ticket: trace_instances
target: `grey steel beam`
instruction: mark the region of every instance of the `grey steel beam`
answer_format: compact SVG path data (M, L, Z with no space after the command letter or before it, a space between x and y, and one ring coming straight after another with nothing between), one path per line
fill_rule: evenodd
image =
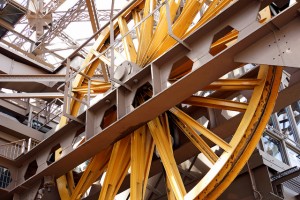
M92 130L92 137L74 150L72 144L73 138L79 133L84 131L83 126L74 121L70 123L56 132L27 154L17 160L24 166L20 169L16 187L12 192L28 187L33 183L48 174L52 174L57 177L65 173L105 148L112 143L120 139L148 121L177 104L218 78L239 66L239 64L234 62L235 55L236 55L255 41L272 32L270 28L271 24L277 24L283 22L280 27L287 26L294 20L299 20L298 14L299 2L265 24L261 24L257 22L257 14L261 5L261 1L241 0L236 2L209 22L200 28L183 41L191 47L191 52L179 44L130 79L124 83L133 89L131 93L122 86L113 90L88 110L89 114L83 113L77 117L82 120L86 119L86 129ZM240 32L238 42L215 56L209 55L209 50L213 36L229 24ZM192 72L175 83L168 87L167 84L168 77L174 63L184 56L189 57L194 63ZM137 89L147 81L152 84L154 91L153 97L136 109L132 109L130 105ZM118 120L108 127L102 130L99 126L105 111L113 105L117 105ZM46 163L47 156L51 148L58 144L61 144L63 158L55 162L48 166ZM23 176L27 166L35 158L38 164L38 170L36 174L25 181ZM223 138L229 135L224 135L224 128L219 126L213 130L220 134ZM232 127L232 121L228 122L230 127ZM91 116L93 120L88 117Z
M28 75L16 75L0 74L0 82L64 82L65 80L65 75L63 74L44 74L36 75L38 74L32 75L34 74Z
M109 21L110 19L110 9L106 10L97 10L97 13L98 21ZM90 19L88 11L83 11L85 12L81 12L79 16L75 19L72 21L75 22L90 21ZM64 16L66 12L64 11L55 11L53 14L53 19L57 19L57 20ZM117 9L114 9L114 15L118 13L121 10Z
M32 43L33 45L34 41L20 33L14 30L14 27L12 25L1 19L0 20L0 26L1 26L13 33L18 37L22 38L22 39L27 41L28 42Z
M63 98L63 94L58 92L57 93L53 92L48 92L50 93L0 93L0 99L5 99L22 98L40 98L44 99L51 98L49 99L59 98Z
M17 83L26 82L64 82L65 80L65 74L30 74L26 75L14 74L0 74L0 83L3 82L19 82ZM94 77L93 75L93 80L103 80L102 75L95 75Z
M10 118L4 115L0 115L0 127L2 132L9 134L16 137L16 138L25 139L32 138L38 141L42 141L44 138L44 134L23 124L18 121L15 119Z
M1 62L0 65L0 70L2 75L2 73L9 74L43 74L48 72L48 73L53 69L51 68L46 65L42 64L33 57L30 57L14 51L10 48L5 47L0 44L0 50L1 48L0 57Z

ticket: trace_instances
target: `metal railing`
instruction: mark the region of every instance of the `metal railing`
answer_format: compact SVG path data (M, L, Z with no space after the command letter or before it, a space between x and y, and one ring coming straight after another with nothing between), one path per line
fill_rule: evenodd
M25 151L26 140L24 139L16 141L13 142L0 145L0 155L7 158L12 159L12 160L15 159L22 154L26 152Z
M28 120L29 124L27 125L38 130L40 130L51 122L52 122L57 118L59 118L62 113L61 107L56 103L64 104L62 103L64 102L59 99L57 98L55 99L49 103L42 109L34 115ZM45 119L44 123L40 124L38 123L41 115L42 115L46 118Z
M24 139L8 143L2 144L0 146L0 156L6 157L7 158L13 160L17 158L21 155L28 152L38 145L39 143L40 142L34 139L30 138L27 141Z

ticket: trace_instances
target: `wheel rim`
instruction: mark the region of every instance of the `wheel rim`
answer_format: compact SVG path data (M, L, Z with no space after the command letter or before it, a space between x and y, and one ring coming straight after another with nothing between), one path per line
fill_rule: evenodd
M281 75L281 68L261 65L257 76L251 80L240 78L240 84L253 90L251 99L248 104L239 103L226 99L214 99L194 96L181 103L183 104L200 105L206 108L237 110L244 110L244 114L239 125L230 142L226 142L201 124L197 122L178 108L174 107L167 112L152 120L123 139L117 142L91 159L79 182L75 186L72 173L61 177L57 181L59 191L62 199L79 199L92 183L97 180L102 173L106 171L105 180L100 194L99 199L112 199L117 193L130 167L131 167L130 194L132 199L144 199L148 177L155 145L157 148L166 172L167 177L166 186L168 190L168 199L216 199L229 185L237 175L248 159L257 144L273 108L277 94ZM181 134L185 134L210 161L213 165L209 172L204 176L194 188L187 193L177 168L172 148L172 138L170 132L170 123L175 124L179 130L181 125ZM123 41L127 59L140 65L144 66L162 54L177 43L167 37L167 20L158 20L157 27L163 28L163 32L166 36L157 40L158 31L154 32L152 38L146 30L148 25L153 26L151 17L141 25L140 36L139 51L134 53L132 48L133 44L131 38L126 36ZM210 19L232 1L226 0L221 1L213 1L207 9L206 13L190 31L188 27L182 28L186 31L179 32L176 28L182 26L182 21L187 20L190 24L194 18L187 16L187 12L183 10L174 23L174 31L181 39ZM87 63L107 48L104 44L109 38L109 30L105 29L85 61ZM232 86L233 90L237 90L238 86L224 83L221 78L207 87L222 91L228 86ZM203 139L203 136L225 151L218 157ZM100 62L97 58L93 63L86 68L83 73L92 76ZM126 19L121 16L118 20L118 26L122 35L126 35L127 25ZM155 8L155 1L146 0L143 12L147 15ZM175 13L179 6L180 2L170 1L171 21L176 17ZM71 101L71 115L76 116L80 107L80 101ZM74 81L75 89L86 85L83 76L79 75ZM187 9L196 6L195 12L204 4L192 0L182 9ZM139 20L135 12L139 4L137 3L129 9L133 20ZM99 93L107 91L111 85L107 82L103 82L98 89ZM137 105L142 103L147 92L136 98ZM78 99L82 99L86 94L74 91L74 96ZM187 70L178 74L175 79L179 79L190 72ZM233 41L236 37L228 41L224 35L222 43L226 44ZM61 125L67 124L65 118L61 120ZM166 11L162 9L160 16L166 15ZM220 88L216 87L218 80ZM197 134L201 132L202 138ZM155 45L150 45L151 41Z

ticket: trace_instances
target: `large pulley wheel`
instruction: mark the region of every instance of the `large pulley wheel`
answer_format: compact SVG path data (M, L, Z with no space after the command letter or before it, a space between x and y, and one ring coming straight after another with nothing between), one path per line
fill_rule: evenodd
M105 178L101 189L99 198L104 200L113 199L118 192L125 177L130 173L130 199L145 199L147 184L152 161L160 158L166 174L166 183L168 199L216 199L228 187L244 166L257 144L272 112L278 92L282 71L281 67L260 65L249 76L232 78L224 75L204 88L199 88L199 92L193 94L179 105L173 107L155 118L93 157L79 181L75 184L70 173L57 179L59 192L62 199L80 199L88 188L105 172ZM159 18L156 22L154 17L148 17L136 31L136 35L138 43L135 47L132 37L127 35L129 20L138 23L141 19L141 13L145 18L157 5L155 0L147 0L140 4L136 3L126 12L126 16L122 16L114 23L117 31L124 36L123 41L124 51L128 60L142 67L150 63L176 44L175 40L168 36L168 21L165 14L170 14L170 19L173 23L173 31L179 38L183 38L210 19L231 2L230 0L213 1L207 4L203 1L189 0L181 7L180 1L169 0L169 8L161 7ZM173 152L173 147L180 148L179 137L186 137L185 141L191 142L210 163L210 169L191 190L187 191L181 178ZM186 105L194 109L205 108L238 112L237 116L232 118L237 126L235 131L221 135L212 128L199 122L199 118L194 117L189 113ZM99 37L93 49L87 57L84 63L89 63L93 58L106 49L109 38L109 29L105 29ZM145 87L137 92L133 104L137 107L152 97L152 87ZM73 93L76 99L82 99L87 93L82 92L87 85L83 76L78 75L73 84L78 90ZM231 32L215 43L215 47L222 50L221 46L231 42L236 38L235 32ZM90 76L94 74L96 69L99 65L101 59L96 59L82 72ZM93 91L100 93L107 91L110 86L110 82L92 84ZM191 71L183 67L171 76L169 82L176 81ZM206 10L200 19L192 28L190 27L198 12L205 4ZM71 114L76 116L80 107L80 101L72 101L71 106ZM237 98L244 90L249 95L242 100ZM107 117L106 126L113 123L113 117ZM219 147L219 153L215 152L212 147ZM116 110L111 110L110 116L114 116ZM154 159L155 150L157 155Z

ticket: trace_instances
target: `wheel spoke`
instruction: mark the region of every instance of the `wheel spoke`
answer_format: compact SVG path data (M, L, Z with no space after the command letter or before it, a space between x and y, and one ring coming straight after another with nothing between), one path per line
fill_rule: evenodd
M151 39L153 34L154 16L152 15L143 22L141 26L140 33L138 49L137 63L140 63L142 58L146 51L151 41ZM156 4L156 0L146 0L145 3L145 7L143 11L143 18L147 17L155 8Z
M141 21L141 17L137 9L135 9L132 11L132 15L135 25L137 24ZM140 34L141 36L140 31L140 27L137 27L136 29L136 33L138 41L140 42Z
M97 51L92 49L91 51L93 54L94 55L99 58L100 61L109 66L111 66L111 62L110 59L103 55L100 56L100 53Z
M140 62L136 63L139 64L142 66L144 66L145 62L146 64L150 58L157 49L167 35L168 31L168 29L166 17L166 7L165 5L161 8L159 21L153 36L149 45L149 47L145 53L146 54L141 54ZM169 0L168 2L170 6L170 18L172 22L176 16L176 13L180 5L181 0Z
M209 20L213 17L217 15L223 8L233 1L234 0L213 0L213 1L209 6L205 13L204 14L193 28L192 28L183 36L185 37L193 32Z
M163 113L160 117L160 119L164 132L168 139L168 141L170 145L170 146L172 150L172 140L170 131L169 126L169 122L167 113ZM166 181L166 185L168 200L176 200L176 198L170 182L170 180L167 176Z
M172 112L172 113L186 124L190 126L201 133L201 134L224 150L228 152L232 149L230 145L222 139L215 134L209 130L192 118L179 109L175 107L174 107L169 110Z
M182 37L188 29L193 21L196 15L197 15L204 4L205 0L203 0L200 2L197 0L189 0L185 5L181 14L175 22L173 26L172 27L172 31L175 36L181 39ZM151 60L156 58L175 44L177 43L177 41L167 35L164 39L162 43L158 47L151 59Z
M261 82L261 80L259 79L220 79L203 88L202 90L221 90L219 91L226 90L250 90L254 89L254 87L259 85Z
M130 164L130 136L127 136L127 137L119 141L114 144L111 156L109 161L107 170L103 186L100 193L99 200L101 200L114 199L114 198L120 187L126 175L127 175Z
M236 111L243 112L247 109L248 104L246 103L239 102L222 99L211 98L207 97L194 96L190 97L184 101L183 102L183 103L195 106L199 106L211 108L219 109Z
M158 118L156 118L147 123L149 128L157 149L163 164L166 171L167 177L170 182L171 188L175 195L177 200L182 200L184 196L186 193L183 182L182 181L173 153L170 142L167 136L164 132L163 128Z
M112 148L110 147L109 147L98 154L92 158L86 169L80 179L74 190L70 199L70 200L81 199L82 196L93 183L99 178L102 173L106 170L111 153Z
M198 135L196 131L192 129L193 128L186 124L185 124L180 120L177 118L173 116L172 118L175 123L181 130L199 150L201 152L207 157L209 161L213 164L218 160L218 156L214 153L202 138Z
M94 86L92 85L89 89L88 86L84 86L73 88L72 92L78 92L76 93L86 94L88 93L88 89L92 90L91 91L91 93L103 93L110 89L111 88L111 84L105 84L101 85Z
M130 187L130 193L131 199L144 199L148 178L150 168L154 149L154 143L149 132L147 131L145 126L138 129L131 134L131 164Z
M130 34L129 34L123 38L123 42L124 50L126 54L127 59L132 62L136 62L137 57L137 53L135 48L133 42L132 38ZM119 28L122 36L123 36L129 31L126 20L122 17L119 17L118 20Z

